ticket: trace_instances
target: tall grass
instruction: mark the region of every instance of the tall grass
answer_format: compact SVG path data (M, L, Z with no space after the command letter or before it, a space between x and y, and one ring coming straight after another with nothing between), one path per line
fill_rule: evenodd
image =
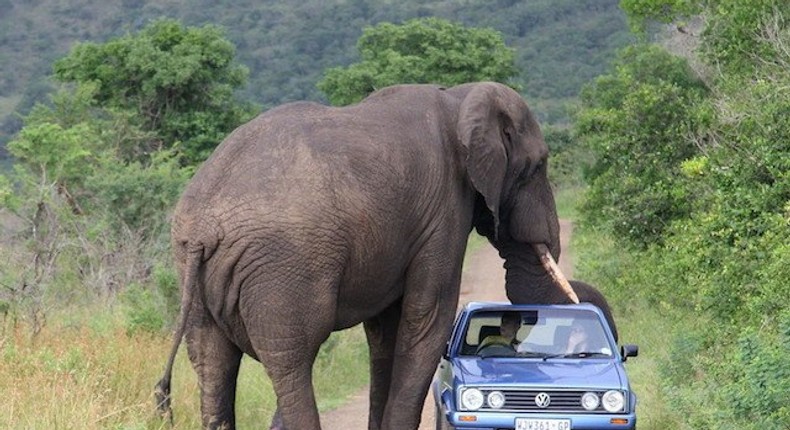
M76 324L67 318L52 321L35 337L31 337L28 330L22 326L5 331L0 351L0 429L170 429L169 425L157 416L154 406L153 387L160 377L171 343L170 336L137 332L130 336L118 318L99 309L87 322ZM314 370L314 383L320 408L325 409L336 405L365 385L368 379L367 349L363 332L360 327L334 334L320 352ZM245 357L239 379L236 408L238 427L243 428L260 428L264 422L268 423L275 409L275 398L269 381L259 363ZM200 428L199 391L195 374L186 357L186 348L182 346L175 365L172 391L176 430Z

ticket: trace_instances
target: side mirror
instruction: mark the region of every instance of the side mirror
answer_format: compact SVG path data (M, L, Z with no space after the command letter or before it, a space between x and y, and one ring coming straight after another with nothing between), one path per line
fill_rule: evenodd
M443 354L443 358L449 360L450 345L450 341L448 340L445 347Z
M626 344L621 347L621 353L622 359L625 363L628 357L637 357L639 353L639 349L638 345L630 344Z

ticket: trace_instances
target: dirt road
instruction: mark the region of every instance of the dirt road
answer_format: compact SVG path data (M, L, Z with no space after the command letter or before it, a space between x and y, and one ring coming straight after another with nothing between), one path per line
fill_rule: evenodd
M485 246L475 252L467 262L463 274L459 304L463 305L471 301L507 301L504 289L504 276L503 261L498 255L494 248L490 246ZM323 430L362 430L367 429L368 412L368 392L365 388L349 399L346 405L334 410L326 412L321 415L321 422ZM568 279L573 277L572 251L569 247L569 241L572 230L572 224L564 220L560 220L562 254L559 266ZM434 430L434 406L430 392L423 408L421 424L418 430Z

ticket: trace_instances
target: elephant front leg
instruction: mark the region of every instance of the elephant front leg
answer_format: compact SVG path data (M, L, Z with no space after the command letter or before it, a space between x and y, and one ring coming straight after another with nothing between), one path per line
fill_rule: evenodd
M224 336L213 322L204 321L200 327L196 327L189 331L186 336L189 358L197 374L200 388L202 424L205 429L235 430L235 414L234 409L236 390L236 384L242 353L238 348Z
M400 300L391 305L376 317L364 322L364 326L369 346L370 356L370 393L369 430L379 430L381 427L388 396L392 374L393 361L398 325L401 313L401 304Z
M420 420L421 414L431 381L442 353L446 346L457 307L460 281L460 265L451 270L445 267L432 268L430 264L416 264L417 270L409 273L407 288L403 301L394 356L393 367L389 394L383 420L382 430L417 430Z
M281 413L279 408L277 408L272 418L272 421L269 430L287 430L284 425L284 423L282 417L282 413Z

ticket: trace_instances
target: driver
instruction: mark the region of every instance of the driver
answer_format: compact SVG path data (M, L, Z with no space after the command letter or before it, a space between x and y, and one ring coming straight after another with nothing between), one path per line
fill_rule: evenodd
M502 316L500 326L500 335L488 336L480 343L477 349L478 354L482 349L495 344L510 347L515 351L518 343L516 339L516 335L521 326L521 316L519 312L505 312Z

